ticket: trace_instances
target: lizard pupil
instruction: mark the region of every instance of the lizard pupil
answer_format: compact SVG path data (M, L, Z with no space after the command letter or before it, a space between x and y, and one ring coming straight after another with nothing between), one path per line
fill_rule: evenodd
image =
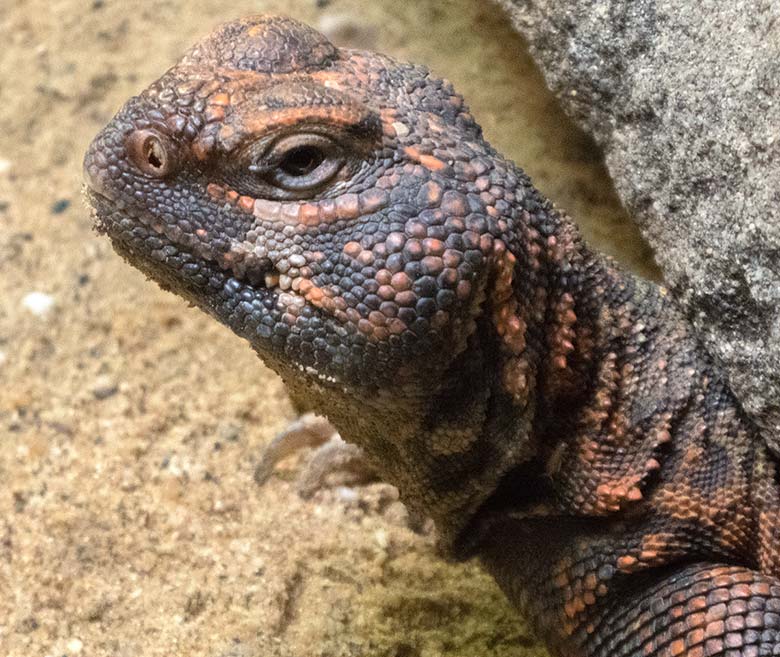
M300 146L292 149L284 155L279 165L280 169L287 174L291 176L298 177L307 175L319 167L325 159L325 155L320 149L310 146Z

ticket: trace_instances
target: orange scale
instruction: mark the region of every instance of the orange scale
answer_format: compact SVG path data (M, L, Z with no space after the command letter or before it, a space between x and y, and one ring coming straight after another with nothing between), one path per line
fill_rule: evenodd
M254 209L255 199L249 196L241 195L238 200L238 207L243 211L247 213L253 213Z
M309 203L302 203L298 212L298 221L305 225L311 226L318 225L321 219L320 210L319 206L317 204Z
M341 196L336 199L336 213L339 219L356 219L360 214L359 201L358 194L350 193Z

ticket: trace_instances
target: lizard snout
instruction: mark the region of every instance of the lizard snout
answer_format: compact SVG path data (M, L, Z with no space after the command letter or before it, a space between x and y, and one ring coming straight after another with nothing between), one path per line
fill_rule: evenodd
M92 143L86 153L83 162L83 176L85 184L85 190L87 194L95 194L102 197L110 198L108 182L108 162L101 150L100 140L97 137Z

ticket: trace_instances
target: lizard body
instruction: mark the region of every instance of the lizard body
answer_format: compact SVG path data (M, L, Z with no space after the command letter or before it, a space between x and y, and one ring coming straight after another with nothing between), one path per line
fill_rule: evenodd
M484 141L480 128L450 84L415 66L372 53L337 49L313 29L286 18L252 17L224 25L189 51L179 63L126 105L92 143L83 166L97 227L132 265L235 330L284 380L294 401L327 415L347 440L358 444L413 511L434 518L445 554L455 558L478 557L556 655L599 657L780 654L780 571L777 464L665 289L632 276L586 247L574 224L534 189L526 175Z

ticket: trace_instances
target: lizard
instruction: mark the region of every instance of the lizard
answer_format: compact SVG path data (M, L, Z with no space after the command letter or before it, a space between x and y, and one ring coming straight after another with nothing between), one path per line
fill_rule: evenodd
M409 510L433 518L444 557L479 560L554 655L576 657L780 655L780 568L777 461L733 394L722 371L701 345L670 291L632 275L588 247L573 221L535 189L526 174L487 143L462 96L426 68L374 53L337 48L315 29L287 17L253 16L224 24L191 48L165 75L127 102L90 145L84 159L85 191L97 229L132 266L234 330L282 377L294 403L327 416L346 441L358 445L383 479L397 486Z

